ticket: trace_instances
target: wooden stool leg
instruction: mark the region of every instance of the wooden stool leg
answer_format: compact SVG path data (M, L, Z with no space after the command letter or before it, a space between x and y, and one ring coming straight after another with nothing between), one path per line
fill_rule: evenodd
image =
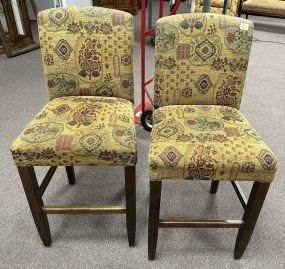
M74 185L76 182L74 170L74 167L72 166L66 166L65 169L66 167L67 177L68 175L68 180L70 185Z
M48 221L47 216L42 210L43 204L42 198L40 194L39 186L36 177L35 172L33 167L17 167L20 175L24 189L34 220L36 226L39 234L45 246L51 246L51 238L49 225Z
M126 207L126 214L127 230L129 246L133 246L135 244L136 222L136 170L135 166L128 166L130 167L125 167L125 185Z
M216 193L219 185L219 181L213 181L211 182L210 193L214 193L212 194Z
M157 242L158 235L159 221L160 204L161 194L161 181L150 181L150 194L149 211L149 215L148 236L148 256L149 260L153 260L155 257Z
M235 259L240 259L242 256L248 244L252 234L260 212L268 190L271 183L266 183L254 182L250 195L246 208L244 213L243 218L245 224L244 227L239 229L235 245L234 256Z

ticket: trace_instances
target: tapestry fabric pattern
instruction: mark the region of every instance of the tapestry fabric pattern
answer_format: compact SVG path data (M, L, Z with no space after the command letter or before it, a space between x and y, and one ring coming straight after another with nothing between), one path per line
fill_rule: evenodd
M156 31L155 62L155 82L154 103L155 107L159 107L167 105L189 104L194 105L204 104L213 105L224 105L239 108L241 100L252 41L253 29L253 24L251 21L235 17L216 14L204 13L189 13L176 15L162 18L158 20Z
M252 126L238 110L230 107L213 105L174 105L170 106L165 106L155 110L153 119L154 124L151 136L151 141L149 155L150 180L177 179L210 180L239 180L269 182L273 181L277 166L277 159L262 139L256 132Z
M134 91L133 86L133 20L131 15L125 12L110 9L95 7L67 7L44 10L38 14L38 21L41 49L47 88L50 101L20 134L10 147L16 166L45 166L102 165L133 166L136 164L136 140L133 110Z
M82 95L118 97L127 99L133 102L134 97L133 80L133 41L134 36L132 15L121 11L97 7L67 7L44 10L38 14L38 18L39 34L47 89L50 100L56 97Z
M211 180L230 180L272 182L277 168L277 159L269 148L238 109L240 105L252 41L253 29L252 22L239 18L223 15L204 13L190 13L163 18L159 20L157 24L155 53L156 57L155 68L155 81L154 104L156 108L153 117L153 126L148 160L149 164L150 177L152 181L168 179Z
M92 96L88 97L78 96L73 97L61 97L51 100L27 126L21 133L11 146L11 151L15 162L17 166L39 166L98 165L133 166L136 162L136 139L134 123L133 108L132 103L126 99L111 97L98 97Z

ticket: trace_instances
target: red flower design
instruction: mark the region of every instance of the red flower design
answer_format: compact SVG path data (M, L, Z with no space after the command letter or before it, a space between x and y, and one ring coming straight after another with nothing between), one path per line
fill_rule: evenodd
M228 33L228 34L226 38L229 43L233 43L234 42L236 38L234 33Z
M124 130L117 130L116 132L116 136L124 136L125 134Z
M130 85L129 84L128 80L123 80L122 82L122 86L125 88L126 88Z
M47 84L49 88L55 87L53 86L55 85L53 80L48 80Z

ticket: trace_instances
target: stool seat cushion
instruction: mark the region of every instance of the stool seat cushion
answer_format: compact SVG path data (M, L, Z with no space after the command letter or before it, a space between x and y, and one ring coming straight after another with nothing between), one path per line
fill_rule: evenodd
M78 96L73 96L69 97L61 97L51 100L27 126L12 144L11 150L16 166L47 166L90 165L108 165L131 166L135 165L136 161L136 142L133 111L131 102L125 99L114 97Z
M172 105L170 106L165 106L155 110L153 118L154 123L151 138L149 157L150 178L152 181L166 179L223 180L245 180L265 182L272 182L277 168L277 159L269 148L242 114L239 110L230 107L214 105Z

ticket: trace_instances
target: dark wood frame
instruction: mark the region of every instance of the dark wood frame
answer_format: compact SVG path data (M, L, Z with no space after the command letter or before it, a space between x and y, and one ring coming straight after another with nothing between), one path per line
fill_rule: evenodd
M118 9L124 11L126 11L132 14L133 15L137 15L138 13L138 1L136 0L131 0L131 5L123 5L119 2L123 0L113 0L113 4L106 5L104 2L104 0L93 0L93 5L96 6L100 6L108 8Z
M5 32L0 21L0 42L2 45L2 52L4 51L9 58L34 50L39 48L39 44L37 44L33 41L33 37L28 16L28 12L26 4L26 0L19 0L19 4L21 9L24 23L23 26L25 30L26 34L25 36L19 36L13 10L12 5L10 0L0 0L2 5L7 25L8 29L8 32Z
M150 191L149 214L148 239L148 256L149 260L153 260L155 258L158 234L158 227L165 228L239 228L234 251L234 258L239 259L241 258L249 242L255 226L264 201L270 185L270 183L261 183L255 180L247 203L247 201L238 183L234 181L231 182L245 211L242 220L197 220L175 219L159 219L161 194L162 181L150 181ZM212 181L210 191L212 193L216 193L219 185L219 181Z
M57 168L57 166L50 167L41 184L39 186L33 166L25 167L21 167L17 166L18 170L30 208L36 227L44 245L49 247L51 244L51 237L47 214L126 214L127 231L129 246L133 246L135 243L136 219L136 177L135 166L124 167L125 171L125 189L126 205L107 205L93 206L85 205L77 206L73 205L59 206L54 205L48 206L43 203L42 197L54 174ZM66 170L68 178L69 184L74 185L75 183L75 175L73 166L66 166Z

